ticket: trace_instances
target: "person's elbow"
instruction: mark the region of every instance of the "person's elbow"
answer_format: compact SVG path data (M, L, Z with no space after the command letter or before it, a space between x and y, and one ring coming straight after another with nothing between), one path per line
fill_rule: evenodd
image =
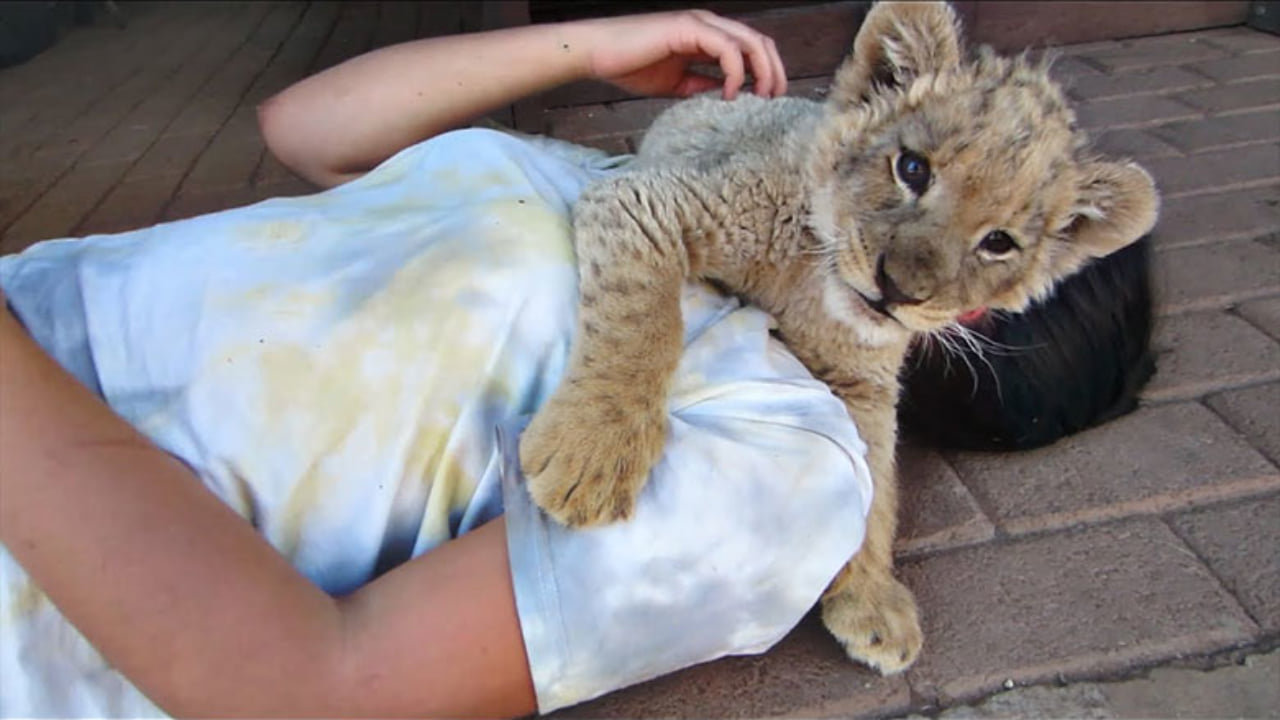
M282 164L297 176L322 188L330 188L356 178L359 174L346 172L328 166L319 152L307 142L305 128L295 116L297 112L277 94L262 102L256 109L259 130L268 151Z

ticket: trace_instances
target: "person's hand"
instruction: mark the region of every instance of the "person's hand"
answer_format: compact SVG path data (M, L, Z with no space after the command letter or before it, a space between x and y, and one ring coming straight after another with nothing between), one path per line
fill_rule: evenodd
M724 99L733 99L744 85L748 70L754 79L754 93L767 98L785 94L787 82L785 70L773 39L741 23L703 10L690 10L585 21L593 39L589 47L591 76L641 95L685 97L722 86ZM694 63L717 63L723 72L723 80L693 71L689 66Z

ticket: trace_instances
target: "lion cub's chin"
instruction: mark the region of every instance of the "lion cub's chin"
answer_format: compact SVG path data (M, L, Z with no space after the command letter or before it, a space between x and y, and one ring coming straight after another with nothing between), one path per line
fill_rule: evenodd
M823 308L833 317L839 320L854 332L861 344L873 347L884 347L892 344L905 342L909 337L911 331L899 321L883 314L870 307L859 291L835 275L825 277L822 293Z

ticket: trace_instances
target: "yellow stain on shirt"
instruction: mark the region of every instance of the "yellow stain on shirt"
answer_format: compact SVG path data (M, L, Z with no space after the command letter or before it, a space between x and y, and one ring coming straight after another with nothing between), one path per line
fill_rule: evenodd
M349 308L340 307L336 287L325 292L253 288L245 293L245 302L262 302L257 311L274 316L296 313L304 324L322 309L341 318L315 343L249 340L220 354L225 362L213 370L236 378L243 372L257 377L260 395L252 452L243 465L248 472L272 467L271 455L283 452L302 459L281 516L282 537L275 538L286 554L296 547L309 515L345 475L370 471L355 460L400 462L400 476L386 481L419 486L382 489L395 495L427 498L423 529L427 534L447 533L449 512L467 506L483 468L467 468L465 460L452 454L460 420L466 405L511 406L515 392L509 385L510 363L529 362L503 351L502 343L509 329L501 325L529 288L520 286L523 269L535 264L572 262L566 218L531 203L501 202L476 214L484 220L466 236L428 247L398 270L380 290Z

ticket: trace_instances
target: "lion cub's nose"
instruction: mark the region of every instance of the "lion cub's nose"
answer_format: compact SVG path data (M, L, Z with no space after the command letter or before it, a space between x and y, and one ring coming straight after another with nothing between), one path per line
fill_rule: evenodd
M916 305L922 303L925 299L912 297L901 290L886 270L885 263L886 259L884 253L878 257L876 269L876 283L881 294L881 303L885 305Z

